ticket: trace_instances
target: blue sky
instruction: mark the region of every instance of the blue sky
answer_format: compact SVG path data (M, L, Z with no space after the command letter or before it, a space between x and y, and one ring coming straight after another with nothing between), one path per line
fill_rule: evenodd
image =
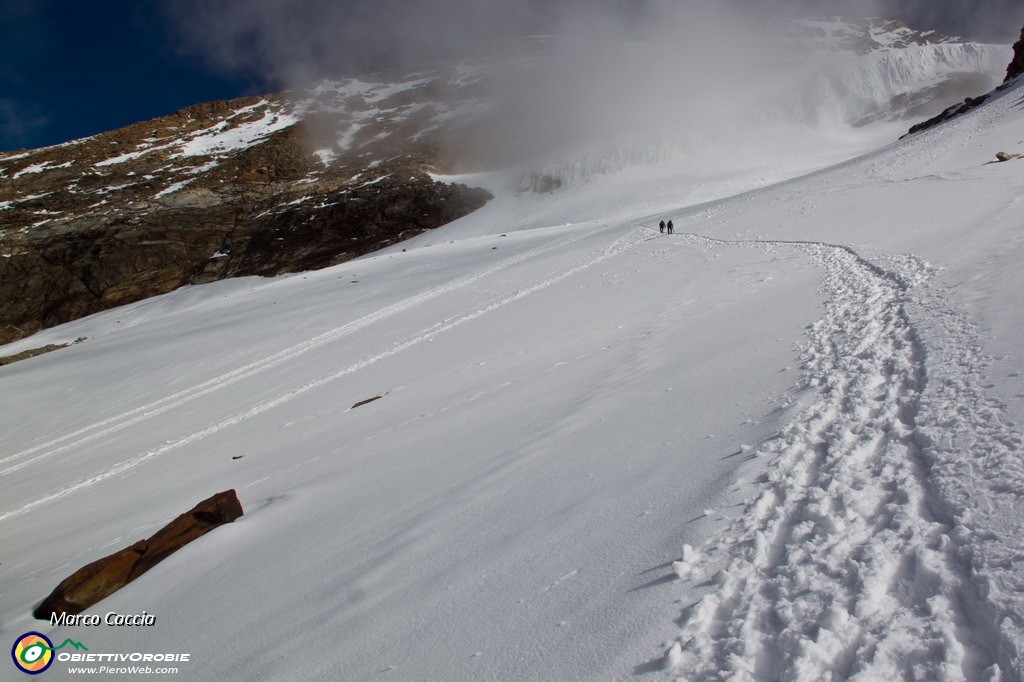
M501 33L530 32L553 21L559 7L592 14L599 6L623 16L659 2L695 3L699 0L0 0L0 150L45 146L158 117L199 102L274 91L326 72L368 70L383 59L417 60L448 51L488 44ZM757 0L762 10L772 2L838 14L854 6L905 20L920 28L935 28L974 38L1012 42L1024 20L1022 0Z
M230 76L212 72L200 54L184 52L173 25L162 11L162 3L145 0L0 0L0 150L44 146L120 127L142 120L166 115L193 103L256 93L263 84L251 75Z

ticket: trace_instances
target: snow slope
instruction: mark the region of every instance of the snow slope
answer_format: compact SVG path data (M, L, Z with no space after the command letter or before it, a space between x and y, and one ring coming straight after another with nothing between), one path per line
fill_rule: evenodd
M479 177L502 193L469 217L378 254L319 272L190 288L43 332L4 349L6 353L87 336L85 343L0 368L0 638L39 629L57 643L71 637L98 653L189 653L181 679L575 680L579 679L1024 679L1021 419L1024 415L1019 203L1024 162L990 163L996 151L1023 151L1021 84L960 119L836 166L783 181L867 149L878 130L825 135L799 145L796 131L765 143L798 150L782 158L748 146L749 159L711 152L594 175L550 195L504 191L520 173ZM54 627L31 618L31 608L77 567L146 536L199 500L235 487L247 514L185 548L88 612L154 613L154 627ZM676 235L663 237L655 226L662 217L675 220Z

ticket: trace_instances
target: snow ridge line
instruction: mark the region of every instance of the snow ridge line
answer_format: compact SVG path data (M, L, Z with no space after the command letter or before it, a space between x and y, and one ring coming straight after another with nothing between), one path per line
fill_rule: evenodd
M926 280L927 268L913 258L895 259L892 272L869 262L847 246L812 242L728 241L683 234L692 244L793 248L806 253L822 267L828 300L825 315L811 327L805 365L805 387L814 391L797 418L775 436L751 451L755 457L773 457L740 516L704 549L712 564L726 567L709 577L692 552L675 565L676 574L714 588L685 611L681 633L665 655L666 668L702 679L900 679L952 680L998 678L1002 669L984 641L999 634L994 621L966 608L972 592L952 519L936 503L927 460L921 451L918 422L925 379L925 352L906 309L910 287Z
M591 236L592 232L583 231L534 248L412 296L277 352L170 395L55 438L0 459L0 466L26 458L22 462L0 469L0 477L44 459L110 435L174 409L194 400L259 374L366 327L446 294L467 286L483 278L551 250L563 247Z
M0 514L0 522L19 516L41 506L60 499L113 477L119 476L154 458L185 446L286 403L324 385L363 369L421 343L431 340L437 336L544 289L624 252L644 239L644 230L634 228L607 247L576 265L556 272L528 287L520 289L456 318L443 321L386 350L330 374L252 406L246 411L231 416L205 428L123 461L112 467L62 487L48 494ZM592 235L593 231L556 241L560 246ZM520 255L519 260L531 257L553 246L549 245Z

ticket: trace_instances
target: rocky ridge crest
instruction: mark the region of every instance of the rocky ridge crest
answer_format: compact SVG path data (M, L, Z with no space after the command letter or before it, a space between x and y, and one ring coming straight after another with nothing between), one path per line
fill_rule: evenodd
M277 95L198 104L168 116L76 141L37 150L0 153L0 343L6 343L60 323L193 284L246 275L270 275L319 268L339 263L459 218L483 205L491 197L488 192L434 179L430 174L446 166L438 152L442 138L461 122L463 114L444 102L465 100L464 85L436 72L429 78L336 84L296 95Z
M1024 28L1022 28L1019 40L1013 46L1013 58L1008 66L1006 76L1003 82L1008 82L1020 75L1024 74Z

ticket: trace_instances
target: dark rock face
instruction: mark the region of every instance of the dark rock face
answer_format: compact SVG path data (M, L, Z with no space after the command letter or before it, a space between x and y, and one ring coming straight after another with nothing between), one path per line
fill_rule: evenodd
M50 620L52 614L76 615L133 581L165 558L185 545L221 525L232 522L244 513L234 490L229 490L208 498L174 520L147 540L140 540L133 545L83 567L67 578L38 606L33 615L39 619Z
M964 102L949 107L935 117L914 125L909 130L907 134L908 135L933 127L939 124L969 111L979 106L989 99L990 95L982 95L982 96L971 98L966 98Z
M1008 67L1004 82L1007 82L1014 78L1024 73L1024 28L1022 28L1019 40L1013 46L1014 55Z
M482 206L492 196L486 191L435 181L429 175L432 146L401 143L402 153L376 140L390 130L383 126L357 148L315 153L326 126L314 117L295 114L295 104L277 96L201 104L159 119L58 146L21 153L0 153L0 345L41 329L192 284L245 275L272 275L331 266L457 219Z

